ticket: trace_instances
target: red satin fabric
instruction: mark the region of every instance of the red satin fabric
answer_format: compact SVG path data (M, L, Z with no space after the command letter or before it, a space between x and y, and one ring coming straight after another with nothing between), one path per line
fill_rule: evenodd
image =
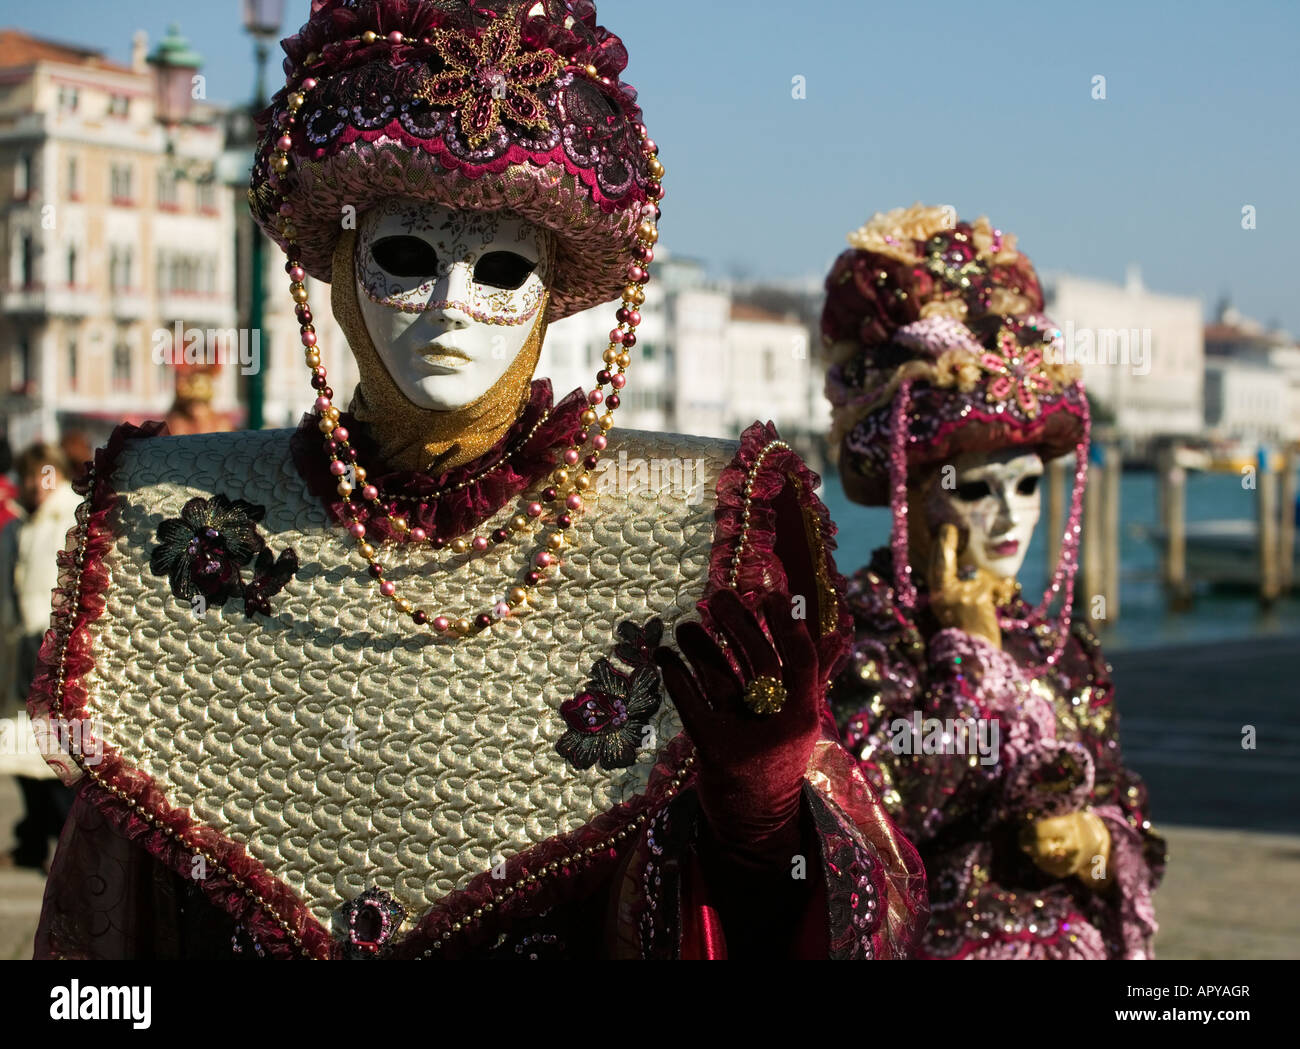
M727 948L720 915L716 907L709 901L705 878L697 857L692 853L689 857L686 877L683 879L681 909L682 929L680 947L680 957L685 960L723 960L727 958Z

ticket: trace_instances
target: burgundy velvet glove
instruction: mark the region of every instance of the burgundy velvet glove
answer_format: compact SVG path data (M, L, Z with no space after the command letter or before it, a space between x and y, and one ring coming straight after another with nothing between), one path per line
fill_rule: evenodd
M728 860L754 870L788 866L802 845L799 821L803 776L819 732L826 678L821 666L830 666L835 643L814 643L806 620L793 618L790 595L769 592L752 611L734 590L721 590L698 604L704 623L687 623L676 628L676 642L694 670L673 650L661 647L655 654L667 690L698 753L698 796L714 840ZM772 637L764 635L758 612Z

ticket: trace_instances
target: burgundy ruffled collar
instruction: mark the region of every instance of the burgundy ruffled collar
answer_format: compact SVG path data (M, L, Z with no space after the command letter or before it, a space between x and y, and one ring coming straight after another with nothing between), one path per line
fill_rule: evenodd
M577 388L554 406L550 379L533 380L529 403L501 440L484 454L470 462L437 475L419 471L381 471L376 446L366 427L345 413L339 421L349 429L351 443L368 472L367 482L379 488L382 506L390 513L404 515L412 528L422 527L431 539L449 540L476 527L556 465L559 450L571 443L582 427L580 416L588 405L583 390ZM335 523L350 523L352 518L336 491L338 479L331 474L316 415L306 415L291 439L291 452L297 470ZM351 503L369 536L380 541L397 538L389 519L371 502L355 497Z

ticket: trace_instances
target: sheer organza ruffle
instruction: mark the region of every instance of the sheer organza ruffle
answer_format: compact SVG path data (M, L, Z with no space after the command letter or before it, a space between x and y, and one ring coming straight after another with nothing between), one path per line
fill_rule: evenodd
M843 599L848 583L838 570L834 558L837 530L823 501L815 494L822 481L791 448L772 444L781 440L774 424L755 421L742 433L738 451L716 484L715 536L706 595L730 586L735 552L743 542L734 588L742 594L779 591L792 595L818 595L822 588L817 577L816 552L804 514L816 521L824 564L824 585L834 592L835 609L827 615L834 628L822 631L824 666L835 675L847 657L853 630L852 615Z

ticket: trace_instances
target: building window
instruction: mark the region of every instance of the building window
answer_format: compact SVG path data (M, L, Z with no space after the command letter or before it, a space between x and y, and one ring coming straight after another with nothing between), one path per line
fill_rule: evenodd
M174 172L167 170L160 170L157 178L158 206L164 210L177 210L179 206L178 180Z
M215 181L201 181L196 185L197 205L198 209L205 213L215 213L217 208L216 185Z
M32 350L29 333L23 331L19 336L17 348L17 374L14 378L14 391L21 393L29 392L33 381L33 367Z
M130 97L116 94L109 97L108 114L112 116L124 118L128 116L130 105Z
M80 93L77 87L69 85L61 85L58 94L58 106L61 111L68 112L75 112L79 109Z
M118 391L127 391L131 389L132 378L131 355L129 345L124 336L119 336L114 348L112 366L112 384L114 389Z
M67 258L67 285L71 288L77 287L77 267L78 257L76 245L72 245L68 247Z
M72 200L77 200L80 196L80 188L78 159L75 157L69 157L67 164L67 196Z
M115 292L127 292L133 288L133 249L129 247L112 247L110 254L110 289Z
M32 193L33 175L33 156L29 153L24 153L19 156L16 164L14 186L14 198L19 199L26 199Z
M76 390L78 381L78 347L75 339L69 339L67 346L67 382L69 390Z
M115 164L111 166L110 179L110 194L112 202L116 204L133 204L132 167L127 164Z
M35 247L31 233L23 233L21 241L20 274L22 288L32 288L35 283L34 263Z
M160 252L157 259L157 286L159 294L217 294L217 261L202 256Z

